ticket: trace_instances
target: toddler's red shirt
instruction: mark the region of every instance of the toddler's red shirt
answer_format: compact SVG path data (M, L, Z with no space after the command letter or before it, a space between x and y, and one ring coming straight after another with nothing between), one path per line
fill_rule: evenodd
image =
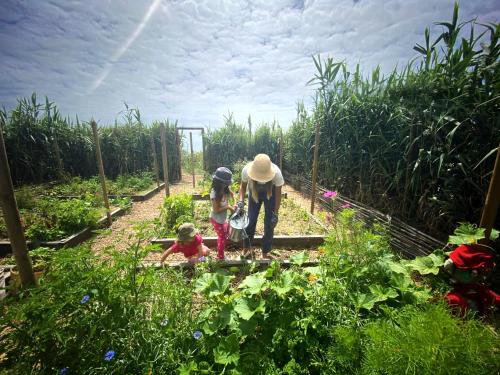
M183 253L186 258L188 258L198 254L198 246L202 244L203 240L200 234L196 234L192 241L186 244L181 244L176 242L173 246L173 252L176 253Z

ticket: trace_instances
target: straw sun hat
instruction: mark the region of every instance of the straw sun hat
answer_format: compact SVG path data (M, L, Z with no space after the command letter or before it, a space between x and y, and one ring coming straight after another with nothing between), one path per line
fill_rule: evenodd
M184 242L186 241L190 241L194 238L197 233L196 229L192 223L185 223L181 225L180 225L178 229L177 230L177 239Z
M268 155L264 154L257 154L252 162L248 163L248 170L247 172L249 177L253 180L258 182L265 183L271 181L275 177L276 171L272 168L272 164L270 159Z

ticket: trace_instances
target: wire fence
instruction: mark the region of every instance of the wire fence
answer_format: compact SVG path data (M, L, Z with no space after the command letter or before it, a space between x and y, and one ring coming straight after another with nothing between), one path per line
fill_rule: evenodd
M386 232L390 237L390 244L393 250L400 254L404 257L411 258L430 254L434 249L446 247L446 243L440 241L394 217L383 213L379 211L354 200L338 194L334 200L323 196L323 194L329 190L316 184L316 201L326 210L334 213L338 213L348 204L350 208L354 209L356 213L356 218L371 228L376 223L380 224L385 228ZM312 190L312 182L301 176L293 175L283 171L285 179L293 188L310 197Z

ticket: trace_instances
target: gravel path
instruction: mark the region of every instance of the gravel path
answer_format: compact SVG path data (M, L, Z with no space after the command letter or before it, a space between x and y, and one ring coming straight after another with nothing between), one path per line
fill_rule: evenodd
M130 211L125 215L116 219L113 223L111 227L104 230L93 238L91 246L93 251L97 252L101 252L108 247L113 247L118 250L124 250L137 239L137 224L150 223L159 216L160 208L162 202L164 198L164 191L161 191L147 201L134 203ZM192 186L192 176L184 172L182 181L170 186L171 195L183 192L194 193L195 189ZM282 190L288 193L288 199L292 199L295 203L307 211L310 209L310 201L300 193L296 191L289 185L285 185ZM272 254L278 259L288 259L292 254L302 251L297 249L275 249ZM241 249L229 245L225 255L229 259L239 259L242 254ZM170 263L177 263L185 260L181 254L172 254L167 261ZM162 252L152 252L146 257L145 261L158 261ZM255 249L254 252L257 259L261 258L261 249ZM312 250L310 253L312 259L318 258L317 250ZM326 226L326 222L315 217L315 220ZM197 181L202 179L202 175L196 177ZM212 248L214 257L217 250ZM318 210L320 216L324 215ZM148 227L152 227L151 223Z
M118 218L114 221L111 227L104 230L92 239L92 243L91 247L93 251L100 252L108 247L114 247L118 250L122 250L126 249L128 245L136 240L137 225L153 220L159 216L160 208L166 193L162 190L149 199L143 202L135 202L132 206L131 210L125 215ZM192 185L192 175L183 173L183 179L178 183L170 185L170 193L175 194L183 192L194 192ZM196 180L201 180L202 176L196 176Z

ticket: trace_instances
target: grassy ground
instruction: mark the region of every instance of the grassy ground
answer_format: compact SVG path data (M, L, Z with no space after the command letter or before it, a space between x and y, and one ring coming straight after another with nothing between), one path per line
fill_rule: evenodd
M297 204L291 199L282 199L279 214L279 222L275 229L275 235L299 235L326 234L326 229L312 218L307 211ZM195 225L203 236L217 236L209 220L211 205L210 201L197 201L195 204ZM258 219L256 231L257 234L262 234L264 229L264 208L262 207Z

